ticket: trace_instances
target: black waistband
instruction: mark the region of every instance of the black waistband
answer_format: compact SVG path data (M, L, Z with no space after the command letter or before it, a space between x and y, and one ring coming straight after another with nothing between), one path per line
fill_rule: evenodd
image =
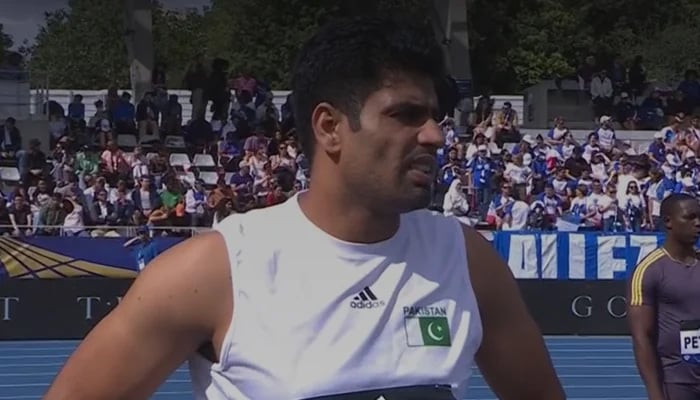
M418 385L414 386L381 389L329 395L304 399L301 400L456 400L452 393L451 385Z

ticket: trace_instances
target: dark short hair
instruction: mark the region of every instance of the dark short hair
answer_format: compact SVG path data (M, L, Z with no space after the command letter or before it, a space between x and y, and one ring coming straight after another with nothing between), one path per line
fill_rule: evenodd
M359 114L366 99L381 86L387 75L393 73L415 74L432 78L439 98L447 76L441 48L428 27L398 18L370 16L336 20L322 27L302 48L292 76L293 108L297 132L303 152L313 161L314 137L311 124L311 114L319 103L328 102L348 116L351 128L359 130Z
M677 212L679 205L684 202L689 201L699 201L691 195L684 193L675 193L670 195L661 202L660 211L662 219L670 218L673 213Z

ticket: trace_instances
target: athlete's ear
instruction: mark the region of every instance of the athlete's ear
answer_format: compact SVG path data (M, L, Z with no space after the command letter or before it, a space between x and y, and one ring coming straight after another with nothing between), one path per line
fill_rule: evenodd
M332 105L326 102L322 102L317 105L313 111L311 116L312 128L317 146L329 154L337 154L340 150L340 136L338 131L343 115L339 110Z

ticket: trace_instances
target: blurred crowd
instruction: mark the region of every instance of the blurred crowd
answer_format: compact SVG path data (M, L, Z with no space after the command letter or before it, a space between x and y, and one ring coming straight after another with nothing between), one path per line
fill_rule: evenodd
M563 118L557 118L552 129L534 137L528 133L515 143L501 142L498 135L510 127L499 123L503 118L492 118L486 129L476 129L472 139L464 141L454 133L454 124L449 119L443 123L447 144L441 151L436 203L445 214L455 216L465 223L487 229L512 230L601 230L611 232L663 231L660 219L660 203L668 194L680 192L697 195L699 190L700 167L696 155L700 150L700 118L679 113L670 117L667 125L646 141L617 140L612 116L601 115L598 126L584 140L576 141ZM500 114L513 114L510 105L506 104Z
M132 235L145 224L166 235L188 235L193 227L206 227L229 214L280 203L292 194L308 185L308 164L297 143L292 116L288 102L279 109L273 104L274 95L267 84L247 74L229 74L226 60L215 60L208 66L199 55L193 61L186 74L184 84L191 91L192 119L183 122L181 99L167 93L165 68L159 65L153 73L152 90L134 103L130 93L110 89L106 97L95 102L95 115L86 116L82 95L76 95L66 110L55 101L44 105L49 118L49 152L45 154L38 139L25 141L13 118L8 118L0 128L0 172L4 184L0 208L0 233L16 235L113 236ZM208 121L205 116L207 105L213 116Z
M637 56L629 62L625 62L621 56L614 57L608 65L602 65L594 56L588 56L578 70L576 76L581 92L590 102L596 118L606 115L612 116L619 124L620 128L631 130L657 130L663 127L668 117L681 113L687 115L693 114L700 106L700 84L697 71L693 69L687 70L677 87L659 86L649 81L642 56Z
M145 225L167 235L188 235L196 227L208 227L231 213L277 204L309 185L309 163L298 145L289 97L278 109L270 85L246 72L230 73L227 61L218 58L208 63L198 54L187 69L182 85L192 93L187 100L168 93L166 67L160 64L153 70L152 89L135 102L130 93L110 89L104 99L95 102L95 115L86 115L82 96L77 94L66 109L56 102L47 102L44 110L49 116L49 152L45 154L38 139L25 140L11 117L0 128L0 176L4 186L0 202L0 235L131 236ZM563 118L557 118L548 133L521 135L519 115L508 101L497 111L488 96L483 96L476 106L468 136L459 134L453 119L447 118L441 122L447 145L438 152L439 168L432 207L483 229L524 230L660 231L659 206L664 197L673 192L697 193L700 167L695 158L700 149L700 120L695 112L700 105L700 88L695 71L689 71L678 89L669 96L647 86L641 59L629 68L613 64L610 77L589 58L578 74L582 88L591 92L599 125L585 138L575 138ZM616 129L631 129L655 126L656 136L634 143L616 138ZM617 102L601 102L595 95L609 85ZM191 103L192 118L184 122L182 101Z

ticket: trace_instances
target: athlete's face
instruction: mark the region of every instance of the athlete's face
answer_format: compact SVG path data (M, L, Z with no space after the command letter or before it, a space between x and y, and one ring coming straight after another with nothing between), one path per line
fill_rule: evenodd
M395 75L385 81L383 87L372 94L366 99L359 116L359 130L353 130L345 118L338 128L340 143L337 161L344 181L360 195L368 197L374 206L400 212L426 207L431 200L431 189L437 169L436 150L445 144L443 134L438 124L438 100L433 83L428 77Z
M671 235L676 242L694 245L700 237L700 203L696 200L687 200L678 204L676 210L674 210L666 220L666 227L669 235Z

